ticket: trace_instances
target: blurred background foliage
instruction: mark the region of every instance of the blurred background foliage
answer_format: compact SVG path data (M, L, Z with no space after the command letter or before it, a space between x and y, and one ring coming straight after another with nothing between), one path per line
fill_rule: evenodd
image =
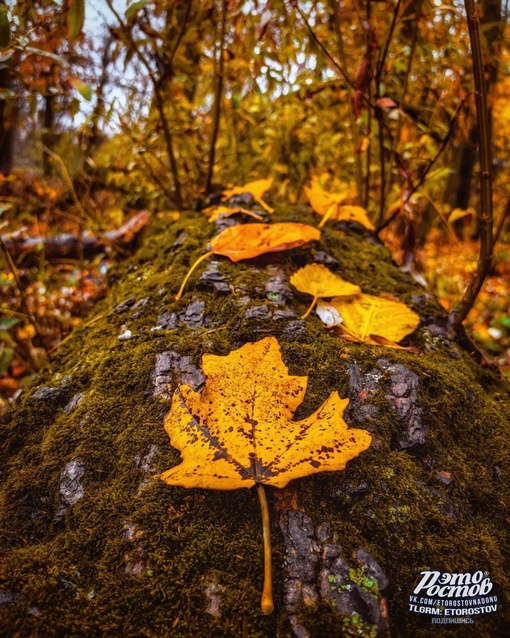
M5 404L19 391L20 383L47 362L47 355L105 292L104 275L110 263L127 253L111 242L88 256L79 248L51 259L42 239L63 234L97 237L120 226L138 212L202 208L225 186L273 176L272 199L305 204L304 188L313 179L344 203L363 206L398 261L451 308L459 299L476 265L478 228L477 133L471 59L464 4L456 0L136 0L0 0L0 205L2 242L0 390ZM510 365L510 316L507 281L510 143L508 4L499 0L479 0L478 5L492 128L495 229L499 239L493 270L467 321L475 340L507 370ZM29 253L15 244L29 237L42 238L38 249Z

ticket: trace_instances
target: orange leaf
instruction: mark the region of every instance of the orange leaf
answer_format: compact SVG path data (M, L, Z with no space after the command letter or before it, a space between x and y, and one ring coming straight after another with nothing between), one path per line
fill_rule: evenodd
M320 231L313 227L305 224L288 222L271 224L245 224L227 228L210 241L212 254L220 254L228 257L233 261L252 258L268 252L277 252L294 248L309 242L320 239Z
M287 222L271 224L244 224L227 228L210 241L211 251L202 256L196 261L188 272L175 299L180 300L186 283L194 269L205 259L214 254L221 255L228 257L234 262L255 257L268 252L277 252L294 248L315 240L320 240L320 230L306 224Z
M266 204L261 197L271 188L273 182L273 178L269 178L267 179L257 180L239 187L234 187L223 192L223 194L227 199L235 195L246 193L251 194L254 199L268 212L272 213L273 209Z

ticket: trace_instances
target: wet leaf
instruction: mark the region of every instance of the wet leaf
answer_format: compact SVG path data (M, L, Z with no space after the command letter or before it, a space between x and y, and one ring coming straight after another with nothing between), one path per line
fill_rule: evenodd
M340 398L335 391L314 414L300 421L293 421L294 412L303 401L307 386L307 377L290 376L281 356L279 344L274 336L255 343L248 343L226 356L203 355L202 366L206 379L206 388L201 394L184 385L175 391L171 409L165 420L165 428L170 437L172 446L181 451L182 463L159 477L170 485L226 490L248 488L260 483L283 488L293 479L324 471L342 470L347 462L369 447L371 435L363 430L348 428L342 416L349 400Z
M300 291L311 295L315 298L303 317L308 316L319 298L355 295L361 293L361 289L356 285L346 281L333 273L323 265L319 264L310 264L305 266L292 275L290 279L291 284Z
M371 295L362 294L355 297L336 297L326 304L336 309L343 320L339 329L359 342L383 345L381 338L396 343L412 332L418 326L420 319L418 315L403 303Z

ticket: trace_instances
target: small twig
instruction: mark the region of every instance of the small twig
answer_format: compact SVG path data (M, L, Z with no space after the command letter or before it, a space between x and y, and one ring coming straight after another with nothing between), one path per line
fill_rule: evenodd
M395 134L393 138L388 169L388 174L385 180L387 187L386 191L382 197L382 203L380 209L378 228L381 228L383 223L387 193L391 190L392 169L395 156L397 152L397 147L399 142L401 125L401 115L399 112L399 117L397 121ZM419 0L416 9L416 18L413 25L413 29L411 45L404 81L400 102L399 111L404 106L410 74L411 67L414 54L416 48L418 29L418 24L420 16L422 0Z
M349 118L349 126L352 136L353 148L353 152L355 160L356 194L357 203L361 206L362 200L363 181L361 159L359 152L359 133L358 126L355 119L352 104L352 99L353 93L351 84L347 83L346 89L347 93ZM332 12L334 29L337 42L338 53L343 69L347 68L345 52L338 13L338 6L336 0L329 0L330 6Z
M59 166L63 177L70 191L73 200L76 207L83 217L84 218L89 218L96 227L96 221L84 208L78 198L72 181L65 165L61 157L56 153L43 144L42 145L43 151L49 155Z
M480 237L480 245L477 269L474 278L467 287L461 300L451 314L454 325L460 325L469 313L480 291L492 263L493 249L493 213L492 190L492 164L490 126L483 56L480 34L479 18L474 0L465 0L466 13L472 53L476 111L479 134L480 190L480 210L479 215Z
M115 16L128 40L130 45L147 72L154 89L154 96L156 107L160 117L160 122L162 127L165 140L170 167L174 181L175 197L178 207L182 207L182 189L174 149L173 138L170 129L169 124L164 111L164 100L160 88L160 84L150 65L141 51L132 35L131 30L125 24L113 5L112 0L106 0L109 8Z
M501 233L504 226L505 219L510 215L510 197L509 197L502 215L498 223L496 232L494 238L494 246L499 239Z
M221 23L221 33L220 38L217 68L217 78L213 112L213 123L208 161L208 168L205 189L206 194L210 194L213 176L216 145L218 136L221 116L221 103L223 95L224 69L224 52L226 29L227 6L228 0L223 0L222 4Z
M296 9L308 30L309 33L314 41L319 47L323 52L328 59L332 64L339 72L350 87L356 90L356 87L354 83L348 76L343 67L336 61L318 38L314 32L306 17L297 2L293 5Z
M444 151L453 134L455 124L461 109L464 105L465 99L463 99L458 106L455 113L450 122L449 129L445 137L442 139L440 147L433 158L429 162L428 166L422 174L417 182L410 185L410 190L403 203L407 203L416 190L422 186L428 174ZM382 223L378 229L377 234L385 228L393 221L398 214L398 208Z

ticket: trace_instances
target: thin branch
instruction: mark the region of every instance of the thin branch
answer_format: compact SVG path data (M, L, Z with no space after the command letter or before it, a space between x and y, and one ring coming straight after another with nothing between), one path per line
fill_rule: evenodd
M352 136L353 146L353 152L355 160L356 194L358 206L362 204L362 198L363 184L361 158L359 152L359 133L358 128L354 114L352 104L352 99L353 93L351 85L347 84L346 88L348 100L349 123ZM338 53L343 69L347 68L345 52L338 13L338 6L336 0L329 0L330 6L332 12L334 29L337 42Z
M214 102L213 124L208 161L208 167L205 190L206 194L210 193L214 169L214 165L216 145L218 136L221 116L221 103L223 95L224 67L224 52L226 29L226 20L228 0L222 0L221 27L221 31L219 49L219 56L216 88Z
M385 64L393 34L397 21L401 4L401 0L397 0L397 4L394 10L392 21L390 25L388 35L386 39L384 48L379 50L379 54L376 67L376 83L379 84L381 79Z
M464 104L465 100L464 98L458 106L455 113L450 122L448 131L445 137L442 139L440 147L434 157L429 162L428 166L422 174L417 182L410 185L411 189L407 195L403 203L407 203L411 197L424 183L428 174L444 151L453 134L455 124L459 114ZM377 232L379 233L391 223L398 214L398 210L391 214L380 226Z
M173 139L167 119L164 110L164 99L161 92L158 79L143 54L140 50L129 28L123 21L121 17L114 7L111 0L106 0L107 4L119 23L133 50L142 64L146 69L154 89L154 95L156 104L156 108L159 114L165 140L170 167L174 181L175 195L175 200L178 206L182 207L182 188L178 172L178 168L174 150Z
M314 32L311 26L303 12L299 6L296 1L295 7L298 13L305 24L313 40L319 47L338 72L339 72L350 87L356 90L356 87L354 83L348 76L343 67L336 61L318 38Z
M413 30L411 43L411 47L407 64L399 110L399 117L397 121L396 130L393 138L386 182L387 184L387 189L382 198L382 204L380 208L380 212L378 228L382 228L387 194L391 188L392 168L395 156L397 152L397 146L399 142L401 123L400 108L403 109L407 92L412 62L417 42L418 26L421 10L422 0L419 0L416 10L416 18L413 25ZM411 195L405 200L408 201Z
M370 168L371 152L371 144L372 116L373 108L371 104L372 90L372 83L371 81L367 91L368 95L367 114L367 144L365 160L366 160L365 173L364 207L367 211L369 203L371 174ZM366 12L367 52L370 52L371 22L371 4L369 0L366 4ZM371 71L372 73L372 65L370 60Z
M495 245L499 239L501 233L504 226L505 219L510 215L510 196L507 200L506 205L500 220L499 220L494 238L493 245Z
M474 0L465 0L466 13L472 53L476 111L479 134L480 192L480 209L479 214L480 236L480 245L477 269L474 278L470 283L457 307L451 313L454 325L459 325L468 315L481 289L492 262L493 250L493 213L492 190L492 164L490 126L483 56L480 34L479 18Z

